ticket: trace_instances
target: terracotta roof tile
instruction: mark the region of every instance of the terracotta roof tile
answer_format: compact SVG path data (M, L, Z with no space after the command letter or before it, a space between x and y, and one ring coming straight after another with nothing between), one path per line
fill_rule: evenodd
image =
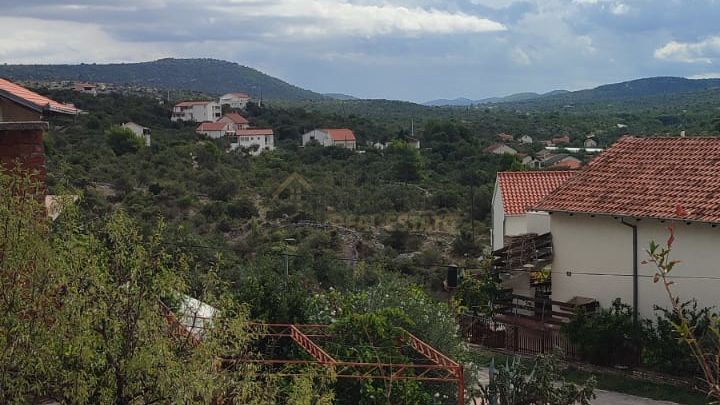
M520 215L527 212L527 207L536 204L564 182L577 173L572 171L524 171L522 172L497 172L497 179L498 185L502 197L505 215Z
M321 131L328 133L334 141L356 140L354 133L349 129L321 129Z
M228 117L231 121L237 124L249 124L248 120L239 114L235 113L228 113L224 115L224 117Z
M272 135L274 134L272 129L246 129L244 130L239 130L235 131L236 136L253 136L268 135Z
M196 105L206 105L212 102L210 101L185 101L179 103L174 106L177 107L190 107Z
M623 216L668 219L680 219L705 222L720 223L720 138L671 138L667 137L647 138L623 137L603 153L590 162L585 168L541 201L534 206L538 210L603 214ZM688 212L686 216L677 216L678 204Z
M80 111L73 107L57 102L4 79L0 79L0 95L40 112L48 110L54 112L69 114L76 114Z
M221 131L227 129L229 126L229 124L225 122L214 122L212 123L208 122L204 122L206 123L201 123L196 129L196 131Z

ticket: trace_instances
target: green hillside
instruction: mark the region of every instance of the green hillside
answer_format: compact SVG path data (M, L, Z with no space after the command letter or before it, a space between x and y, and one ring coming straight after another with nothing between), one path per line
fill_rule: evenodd
M108 64L52 65L0 65L0 76L13 80L31 80L56 81L65 80L140 85L150 87L172 89L181 89L209 93L245 92L256 98L261 95L266 98L283 99L321 99L325 96L292 85L254 69L231 62L212 59L178 59L168 58L149 62Z

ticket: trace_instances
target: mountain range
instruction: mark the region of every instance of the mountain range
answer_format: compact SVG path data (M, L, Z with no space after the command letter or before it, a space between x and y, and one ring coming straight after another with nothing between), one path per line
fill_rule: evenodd
M440 99L427 102L423 105L440 106L464 106L495 103L511 103L515 102L530 103L537 101L547 104L562 105L587 102L608 101L620 99L651 96L716 88L720 87L720 79L693 79L664 76L638 79L619 83L602 85L595 88L576 91L557 90L542 94L534 93L518 93L503 97L495 97L476 100L472 100L465 98L459 98L451 100Z
M358 101L354 96L338 93L321 94L298 87L249 67L237 63L213 59L183 59L167 58L149 62L129 63L62 65L18 65L6 64L0 65L0 76L13 80L80 81L135 85L164 89L178 89L214 94L233 92L245 92L255 98L262 97L270 99L299 100L332 100ZM529 92L475 100L465 98L433 100L422 104L428 106L465 106L482 104L539 105L550 108L593 102L600 102L712 89L720 87L720 79L690 79L678 77L652 77L599 86L592 89L576 91L557 90L541 94Z
M423 105L432 106L468 106L472 105L509 102L522 101L561 94L570 93L566 90L556 90L550 92L541 94L532 92L527 92L517 93L502 97L493 97L476 100L472 100L467 98L458 98L450 100L446 99L441 99L433 100L423 103Z
M64 80L139 85L164 89L181 89L207 93L222 94L232 92L245 92L256 98L261 97L279 99L321 99L325 96L293 85L254 69L231 62L213 59L181 59L167 58L149 62L128 63L63 65L14 65L8 64L0 65L0 77L18 80L33 80L56 81Z

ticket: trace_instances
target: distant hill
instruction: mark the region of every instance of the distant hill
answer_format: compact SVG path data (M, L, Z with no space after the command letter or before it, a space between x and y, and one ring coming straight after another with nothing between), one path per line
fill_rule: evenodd
M532 92L526 92L513 94L503 97L494 97L476 100L466 99L468 98L458 98L450 100L446 99L442 99L434 100L423 103L423 105L432 106L465 106L481 104L497 103L521 101L568 93L566 90L555 90L550 92L541 94Z
M520 106L534 108L552 108L599 103L608 103L659 96L668 96L672 94L677 94L707 90L712 91L713 89L720 90L720 79L690 79L679 77L652 77L612 84L602 85L592 89L569 92L528 100L521 100L516 103L509 103L508 106Z
M127 84L169 89L182 89L208 93L245 92L256 98L261 95L266 98L279 99L324 99L323 95L292 85L254 69L231 62L212 59L180 59L168 58L150 62L106 64L55 65L0 65L0 77L19 80L80 81Z
M324 96L329 97L333 99L340 100L357 100L358 98L354 96L344 94L340 93L325 93Z

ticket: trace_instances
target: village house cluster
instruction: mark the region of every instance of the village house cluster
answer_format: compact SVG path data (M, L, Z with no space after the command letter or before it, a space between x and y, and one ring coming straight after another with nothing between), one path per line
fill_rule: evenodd
M521 160L523 164L529 167L539 169L564 170L571 170L580 169L583 165L583 160L573 155L585 155L586 158L603 151L603 149L598 147L599 143L596 137L592 135L586 136L581 147L573 147L569 146L571 141L569 135L565 133L558 137L543 141L544 147L542 150L536 153L522 153L508 144L515 144L515 146L532 144L535 140L530 135L523 135L517 138L512 135L503 132L497 135L501 140L492 144L482 151L486 153L517 155Z

